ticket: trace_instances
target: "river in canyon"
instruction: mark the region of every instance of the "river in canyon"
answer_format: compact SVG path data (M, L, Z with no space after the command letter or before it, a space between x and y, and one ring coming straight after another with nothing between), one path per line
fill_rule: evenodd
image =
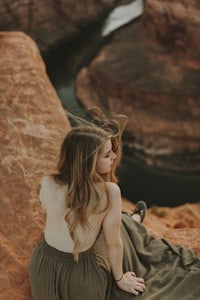
M139 200L146 201L149 207L154 205L163 206L175 206L190 202L200 202L200 174L183 174L151 168L137 161L132 157L123 155L121 164L117 171L120 186L122 191L122 196L135 203ZM83 30L77 37L70 41L61 43L59 46L44 54L43 57L47 68L47 72L52 83L55 88L64 108L69 111L82 117L87 119L87 115L76 97L75 90L75 81L76 75L82 67L86 66L98 53L103 46L108 42L112 35L105 38L101 38L101 28L102 24L98 23L90 27Z

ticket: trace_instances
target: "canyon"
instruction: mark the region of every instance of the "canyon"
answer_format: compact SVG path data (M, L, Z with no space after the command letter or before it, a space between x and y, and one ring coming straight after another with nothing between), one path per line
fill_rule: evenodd
M43 232L45 216L40 205L38 195L41 177L55 170L55 164L58 157L58 150L64 136L70 129L70 125L60 101L46 73L45 65L41 57L38 47L32 39L23 33L17 32L0 32L0 63L1 67L0 82L1 113L0 126L1 151L0 155L1 163L1 180L0 193L1 197L0 224L0 251L1 255L0 276L0 299L32 300L27 268L32 251L42 236ZM195 254L200 256L200 203L192 204L192 203L173 208L165 207L149 207L144 225L152 236L166 238L171 242L192 248ZM122 199L123 209L132 213L135 204L126 199Z

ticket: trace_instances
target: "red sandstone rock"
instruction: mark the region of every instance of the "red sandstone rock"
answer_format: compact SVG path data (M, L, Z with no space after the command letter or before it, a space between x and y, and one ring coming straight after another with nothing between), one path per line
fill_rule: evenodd
M45 66L42 60L37 47L33 41L22 33L13 32L9 33L2 32L0 35L0 98L1 105L0 132L1 148L0 157L1 164L0 173L1 180L0 195L1 202L0 217L0 248L1 257L0 272L0 300L8 300L12 299L25 300L31 299L27 271L27 267L30 255L36 242L39 240L43 229L44 217L38 199L38 190L40 177L45 174L48 167L54 168L52 163L56 157L57 153L57 148L60 143L63 136L69 128L69 124L66 118L65 113L57 96L45 72Z
M54 170L54 163L61 140L70 127L58 98L45 72L45 67L35 44L31 39L21 33L0 33L0 64L1 68L0 79L0 98L1 103L0 134L1 147L0 158L1 163L0 172L1 183L0 190L1 207L0 214L0 252L1 256L0 273L0 300L31 300L30 288L27 269L30 256L34 247L41 237L44 224L44 215L38 200L39 179L47 172ZM145 223L151 232L158 236L167 236L176 243L191 244L191 235L194 240L199 241L199 216L200 204L195 204L172 209L168 208L154 208L149 210ZM131 203L123 200L123 204L126 209L132 211L135 206ZM192 244L196 253L200 253L200 244ZM180 224L185 227L180 230ZM173 229L178 225L178 229Z
M119 0L103 0L99 1L93 0L86 1L80 0L64 0L60 1L52 0L35 1L11 0L5 0L0 2L0 29L6 31L11 30L13 31L18 30L26 32L29 35L37 42L41 50L46 50L51 46L64 39L68 39L75 35L85 26L102 18L103 15L114 7Z
M195 55L200 52L200 38L196 38L200 36L200 2L197 0L180 0L172 1L166 0L162 1L156 0L147 0L145 12L143 19L144 23L149 34L156 39L158 39L161 43L166 45L169 48L179 48L184 49L188 52L191 52Z
M161 30L159 26L165 16L166 4L170 8L168 12L172 20L176 20L179 26L184 26L186 21L180 11L181 18L176 19L171 12L175 10L175 2L179 8L179 1L155 1L151 0L146 8L144 16L138 20L117 31L109 43L90 64L87 68L82 69L78 75L76 84L77 96L85 108L98 105L109 111L128 115L129 121L126 128L127 136L125 140L126 151L135 158L144 162L149 165L163 169L188 172L200 172L200 154L199 150L200 140L200 64L198 47L191 50L184 43L182 47L177 47L177 43L161 43L156 34L150 34L151 29L150 22L150 13L154 16L152 25L154 32ZM194 18L198 24L199 7L194 1L189 4L189 8L193 7ZM199 25L191 38L198 41L199 31ZM155 2L159 8L160 18L156 18L157 9L153 10ZM173 36L172 27L166 22L165 26L169 31ZM188 11L185 0L181 6L185 5L184 12ZM190 32L186 31L186 39L190 39Z

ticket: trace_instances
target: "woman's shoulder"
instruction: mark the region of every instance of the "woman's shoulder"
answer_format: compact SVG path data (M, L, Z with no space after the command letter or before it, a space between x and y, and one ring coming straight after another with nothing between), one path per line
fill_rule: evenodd
M119 195L120 194L121 196L121 191L119 187L116 183L112 182L106 182L106 187L107 185L108 191L112 194L110 195L114 194L114 195L118 194Z
M41 180L41 186L39 196L40 196L40 200L44 205L44 207L46 207L50 204L51 206L51 203L58 203L59 201L63 201L63 196L64 198L66 194L66 190L67 186L62 186L57 183L54 179L53 176L49 175L51 176L44 176Z
M41 189L43 190L47 190L51 192L58 192L62 191L62 192L67 190L68 186L67 184L60 184L55 180L53 175L46 175L48 176L44 176L41 180Z
M42 177L41 182L41 187L52 186L52 184L55 184L55 182L53 178L53 176L49 175Z
M53 175L48 175L43 177L42 176L41 183L41 190L45 190L51 192L55 191L61 188L61 187L54 179Z

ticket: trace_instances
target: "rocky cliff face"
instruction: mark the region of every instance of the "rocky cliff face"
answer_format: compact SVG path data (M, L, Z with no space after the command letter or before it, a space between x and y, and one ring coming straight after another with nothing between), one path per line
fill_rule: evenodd
M1 13L0 18L0 30L4 30L8 31L13 30L18 30L26 32L29 35L37 42L41 50L47 50L48 48L65 39L69 39L79 32L87 25L100 20L116 5L121 1L117 0L111 0L107 1L103 0L99 1L91 0L90 1L68 0L56 1L58 0L27 1L19 0L5 0L0 2L0 9Z
M1 113L0 124L0 136L1 146L0 159L1 163L0 170L0 178L1 182L0 193L0 251L1 255L0 274L0 299L4 300L13 299L26 300L31 299L28 281L27 268L29 258L35 244L40 238L43 229L44 217L38 199L38 191L40 178L45 174L48 169L53 170L57 154L57 148L60 143L63 136L69 129L69 124L66 118L65 113L57 96L45 72L45 66L42 60L37 47L33 41L23 34L15 32L10 33L0 32L0 109Z
M127 114L129 118L125 138L124 148L126 153L149 165L163 169L185 172L200 172L200 166L200 68L199 35L200 31L199 4L195 1L158 1L148 0L143 17L117 31L108 44L91 63L87 68L82 69L77 78L76 87L78 99L86 107L98 105L111 112Z
M196 37L200 35L200 16L199 12L200 8L200 2L197 0L183 0L185 1L180 0L172 1L166 0L162 1L156 0L148 0L147 3L143 20L148 34L157 39L164 45L169 48L181 49L194 55L199 57L200 49L200 39Z
M1 163L0 170L1 185L0 190L1 207L0 214L0 251L1 255L0 274L0 300L32 300L27 270L30 256L36 244L42 236L45 218L38 200L38 194L40 177L54 169L59 146L63 137L70 128L68 121L57 96L45 72L45 66L42 60L37 47L31 39L22 33L16 32L9 33L1 32L0 37L0 99L1 103L0 134L1 149L0 158ZM200 223L200 204L193 204L175 208L150 208L145 223L150 232L156 236L165 236L175 243L182 244L193 248L196 254L200 255L199 231ZM123 200L123 205L126 210L132 212L134 205L126 200Z

